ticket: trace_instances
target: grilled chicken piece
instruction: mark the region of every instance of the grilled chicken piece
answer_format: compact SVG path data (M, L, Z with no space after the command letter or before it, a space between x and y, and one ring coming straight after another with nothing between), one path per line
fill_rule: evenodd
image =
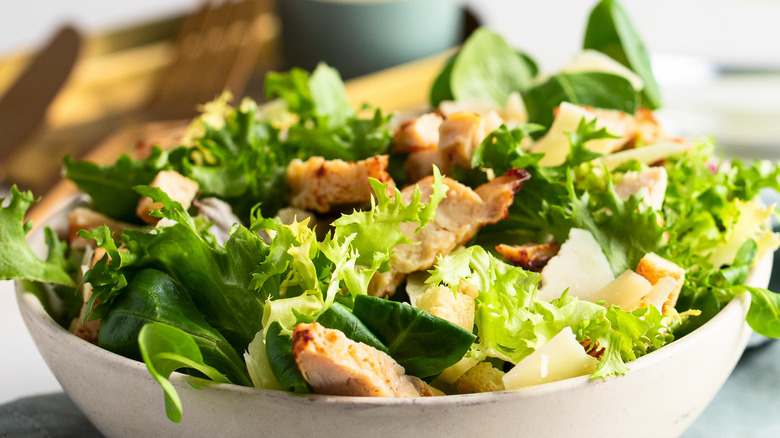
M552 242L541 244L529 243L518 246L501 244L496 246L496 250L515 266L519 266L527 270L539 272L544 268L549 260L557 254L560 248L557 242Z
M316 392L322 394L353 396L396 397L420 397L420 392L414 386L421 383L406 375L403 367L385 353L365 344L351 341L341 331L327 328L315 322L310 324L298 324L294 330L292 340L292 350L297 365L303 376Z
M426 151L416 152L409 155L404 164L404 168L410 181L418 181L433 174L433 165L442 170L446 168L440 152L438 149Z
M393 190L394 182L387 172L388 162L388 156L382 155L355 162L346 162L342 160L326 160L321 157L313 157L304 162L297 159L292 161L287 168L287 183L291 192L291 205L296 208L323 213L330 211L333 206L360 204L368 203L371 199L372 191L368 178L374 178L383 183L389 183L388 190Z
M415 235L417 223L401 223L401 231L412 241L420 244L405 244L397 246L391 265L392 269L388 272L375 275L371 280L370 291L375 296L391 295L407 274L432 267L437 257L449 254L452 250L468 241L485 225L495 223L505 218L516 193L521 189L522 183L530 177L524 169L511 169L504 175L473 190L449 178L444 178L444 183L448 188L447 197L439 203L434 219ZM431 199L433 177L427 177L417 183L424 201ZM403 201L407 203L411 202L415 186L408 186L401 191Z
M471 169L471 159L475 151L487 134L485 117L475 112L460 112L449 115L441 125L439 131L439 142L438 146L444 165L442 169L447 174L453 165L458 165L466 169Z
M401 153L411 153L423 151L437 150L439 141L439 129L443 120L442 116L437 113L427 113L414 119L404 122L396 132L393 137L394 143L394 152Z
M159 172L148 186L160 188L163 191L173 200L179 202L183 206L185 210L189 208L199 189L198 183L172 170L168 170ZM150 197L142 197L138 204L136 211L137 216L145 222L149 224L156 224L160 219L150 215L151 211L162 208L162 203L154 203Z
M668 175L664 167L652 167L640 172L626 172L620 181L615 186L615 191L623 200L627 200L631 195L636 195L641 192L645 192L644 202L655 210L659 210L662 208L668 183Z

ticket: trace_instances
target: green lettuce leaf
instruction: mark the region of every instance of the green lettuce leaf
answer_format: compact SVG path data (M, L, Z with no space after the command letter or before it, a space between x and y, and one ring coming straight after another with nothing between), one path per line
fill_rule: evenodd
M443 178L438 169L434 168L433 192L428 202L422 202L419 188L415 187L410 204L403 203L400 191L395 188L395 196L392 198L386 194L387 186L374 179L370 180L374 195L370 209L363 211L356 211L351 214L342 216L331 224L335 227L333 240L341 242L352 234L360 237L352 242L352 247L359 254L357 264L364 266L372 266L375 258L380 257L385 258L379 270L387 270L389 266L389 257L396 245L412 242L401 232L400 223L419 223L418 230L424 227L433 219L439 202L446 197L447 188L443 183Z
M27 243L26 236L32 227L32 223L23 221L28 208L35 202L31 192L20 192L15 185L11 189L11 197L6 207L2 207L6 198L0 198L0 250L0 280L14 279L35 281L65 285L74 285L74 281L67 271L67 261L64 255L65 247L51 231L46 231L46 239L49 247L47 261L39 259L32 251Z

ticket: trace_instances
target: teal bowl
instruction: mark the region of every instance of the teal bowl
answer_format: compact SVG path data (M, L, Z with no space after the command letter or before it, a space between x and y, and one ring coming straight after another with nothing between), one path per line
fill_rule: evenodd
M282 24L282 44L287 63L291 66L297 66L310 70L319 62L324 62L338 69L344 78L351 78L442 52L460 43L464 20L460 2L453 0L279 0L277 4Z

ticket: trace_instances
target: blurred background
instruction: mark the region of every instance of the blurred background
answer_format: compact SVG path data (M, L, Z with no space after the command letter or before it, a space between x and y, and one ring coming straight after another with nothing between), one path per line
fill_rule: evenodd
M156 140L176 133L162 129L176 124L138 127L149 122L183 120L194 115L196 104L212 99L223 88L261 100L263 73L296 65L311 69L320 59L338 67L346 79L435 54L459 43L476 25L486 25L502 33L513 45L531 54L545 71L553 71L571 59L580 48L587 15L596 0L554 0L534 3L509 0L290 0L211 1L209 8L196 12L205 2L186 0L120 2L35 0L27 2L4 2L0 8L2 16L10 18L0 29L0 98L15 102L10 111L0 108L0 176L43 194L57 179L60 159L65 153L80 158L108 140L125 145L140 137ZM779 0L623 0L651 52L656 73L663 88L665 107L660 115L669 128L683 135L716 135L725 152L754 157L773 157L780 146L780 59ZM48 45L61 56L37 61L50 66L8 96L8 92ZM423 89L388 106L403 106L425 97ZM70 42L55 38L65 25L71 26ZM116 134L128 125L137 127L133 133Z
M130 152L144 138L146 143L172 141L196 112L196 105L214 98L224 88L262 101L262 79L265 72L295 65L311 68L321 59L339 68L345 78L353 78L421 58L434 57L396 70L350 81L347 86L354 104L369 99L388 109L425 105L430 82L448 56L446 50L457 45L477 25L489 26L504 35L511 44L535 57L543 71L555 71L579 52L588 14L596 0L549 0L542 2L507 0L276 0L253 0L205 3L199 0L136 0L132 2L32 0L0 3L0 15L6 18L0 29L0 182L16 183L43 196L58 179L63 155L109 162L120 152ZM780 25L780 0L622 0L651 53L666 105L659 115L668 128L681 135L716 135L725 154L776 159L780 156ZM27 394L58 388L27 338L20 337L21 323L13 301L10 282L0 282L0 347L15 352L13 361L0 361L0 375L14 375L22 368L27 376L1 383L14 388L0 388L0 403Z

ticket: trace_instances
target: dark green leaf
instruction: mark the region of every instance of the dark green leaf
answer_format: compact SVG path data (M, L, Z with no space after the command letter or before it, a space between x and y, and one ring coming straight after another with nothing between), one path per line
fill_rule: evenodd
M722 307L718 299L712 291L705 291L692 299L688 296L681 296L678 301L676 308L680 311L685 311L691 309L700 311L700 315L694 315L688 316L674 332L676 338L680 338L690 333L711 319L719 312Z
M169 380L171 373L182 368L187 368L196 370L215 382L222 383L232 383L218 371L210 366L205 364L198 345L189 334L177 328L161 323L156 322L145 325L140 331L138 339L141 355L150 373L163 389L165 398L166 412L170 420L176 423L182 422L182 403L174 387Z
M442 101L446 101L455 100L450 86L453 66L455 61L455 57L449 59L442 70L436 78L432 86L430 93L430 103L433 108L438 107Z
M486 100L491 101L503 107L510 93L523 91L528 87L532 77L532 69L507 43L501 36L485 28L480 28L475 31L464 44L457 56L452 67L450 83L452 94L457 100Z
M356 297L353 312L382 343L387 346L389 354L412 375L423 378L436 375L462 358L476 338L473 334L450 322L434 316L429 313L406 304L369 296L361 295Z
M583 47L587 49L595 49L613 58L635 72L644 81L643 104L647 109L658 109L661 105L661 97L659 87L654 77L649 57L644 44L635 29L627 13L617 0L602 0L596 6L591 13L586 30Z
M245 385L251 385L243 360L220 333L208 324L181 286L168 275L160 271L152 269L146 269L137 273L131 280L121 296L102 320L98 343L102 347L126 357L137 359L141 358L138 342L138 337L142 327L151 322L159 322L179 329L190 335L198 346L203 356L203 362L223 372L234 382Z
M761 288L749 287L744 286L737 288L737 293L747 290L751 295L751 304L746 318L748 323L755 332L764 336L775 338L780 338L780 294Z
M267 254L267 246L258 235L241 226L236 227L223 247L216 244L212 241L204 239L194 222L178 202L171 201L169 197L159 190L141 189L155 201L164 203L160 215L178 222L174 225L157 229L154 234L135 230L125 230L127 245L144 256L138 263L140 267L151 267L164 271L178 281L187 291L200 312L204 314L209 324L218 329L237 351L244 351L261 327L263 302L251 286L253 272Z
M363 343L384 352L388 352L387 347L372 333L365 326L347 307L338 303L334 303L330 308L318 316L316 321L327 328L340 330L350 339L354 341Z
M529 115L529 121L550 127L553 120L553 111L564 101L579 105L583 105L606 109L613 109L632 114L636 111L638 100L638 95L631 83L626 79L617 75L599 72L588 72L584 73L562 73L554 75L545 82L530 89L523 96Z
M285 387L297 392L309 392L307 383L297 366L292 350L292 341L290 337L281 333L282 329L281 325L277 322L272 322L266 329L266 353L269 365L278 382Z

